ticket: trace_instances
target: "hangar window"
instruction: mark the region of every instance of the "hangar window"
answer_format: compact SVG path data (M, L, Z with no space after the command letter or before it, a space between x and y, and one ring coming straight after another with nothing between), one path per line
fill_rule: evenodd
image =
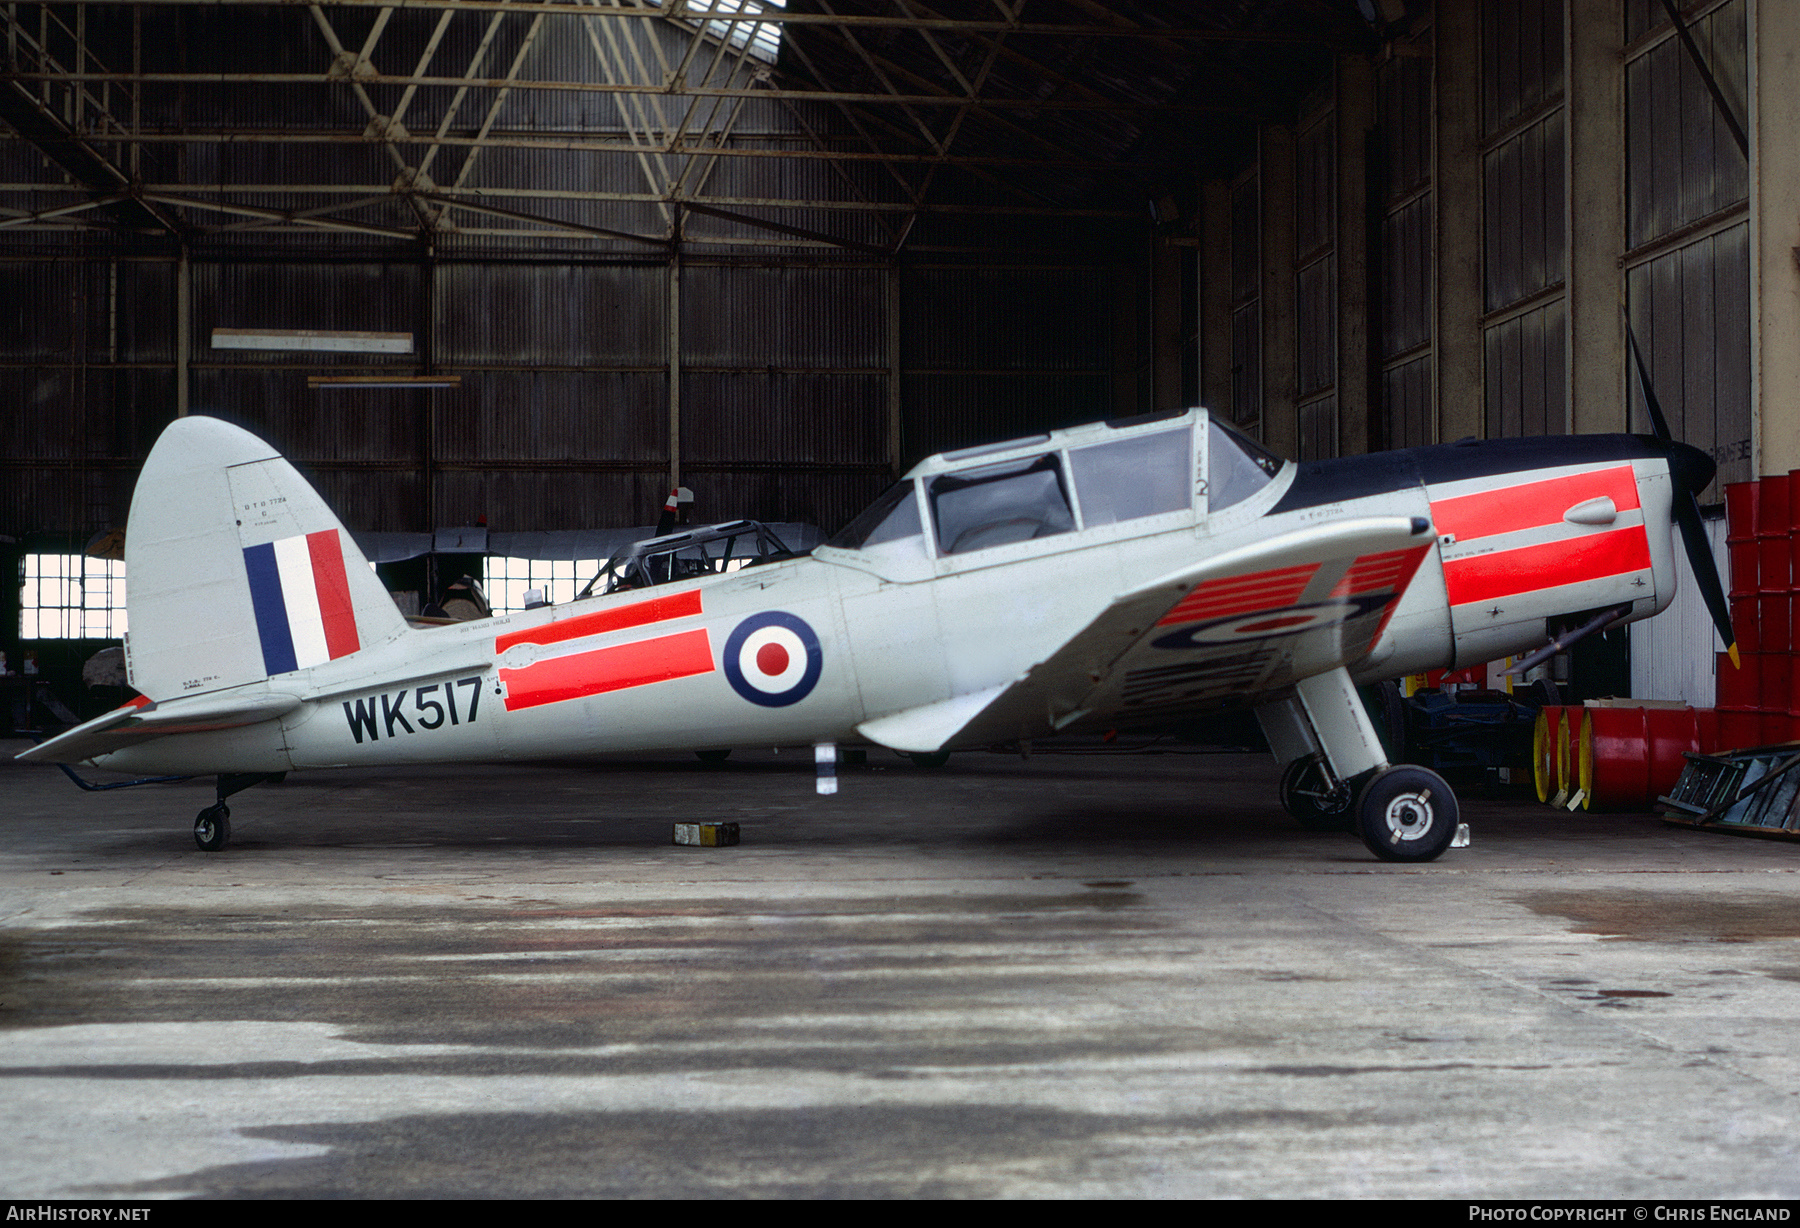
M772 64L777 62L781 40L781 27L779 23L745 21L770 9L785 9L786 0L689 0L688 11L704 21L701 27L706 35L724 42L733 50L748 49L750 55ZM688 21L690 27L701 22Z
M560 604L573 600L581 584L599 569L600 560L549 560L489 555L486 559L484 588L494 614L519 612L526 608L525 593L531 589L543 589L543 596L550 604Z
M125 569L124 561L91 558L80 554L23 554L20 563L20 639L108 639L121 637L127 628Z
M1070 451L1072 473L1080 499L1084 526L1090 528L1164 513L1186 510L1191 504L1191 481L1192 433L1188 428L1134 436Z
M1076 527L1056 455L1049 454L1040 457L1001 463L942 475L931 481L929 491L941 554L951 555L1070 532Z

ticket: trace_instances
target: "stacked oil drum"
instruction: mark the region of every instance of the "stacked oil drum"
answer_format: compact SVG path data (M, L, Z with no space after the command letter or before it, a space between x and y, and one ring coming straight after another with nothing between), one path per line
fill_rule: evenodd
M1540 801L1598 809L1643 809L1673 788L1685 762L1683 752L1705 753L1786 742L1800 736L1800 637L1793 627L1800 605L1795 599L1796 553L1800 551L1800 498L1790 498L1790 489L1800 489L1800 472L1726 486L1731 615L1742 667L1734 667L1727 653L1717 654L1716 709L1697 709L1678 705L1599 701L1580 707L1544 707L1534 734L1534 775Z
M1800 695L1793 686L1795 668L1800 665L1793 633L1793 552L1800 544L1794 521L1800 502L1790 498L1794 474L1767 477L1726 487L1727 535L1731 574L1729 602L1742 668L1734 668L1726 654L1719 654L1716 674L1721 746L1735 748L1787 742L1795 735L1794 706Z

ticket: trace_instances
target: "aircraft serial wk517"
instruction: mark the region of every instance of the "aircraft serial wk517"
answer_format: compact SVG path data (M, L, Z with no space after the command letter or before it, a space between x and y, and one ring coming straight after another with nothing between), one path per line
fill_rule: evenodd
M1355 687L1361 682L1494 660L1662 610L1675 592L1672 522L1678 524L1727 644L1730 624L1694 497L1715 473L1706 454L1659 434L1474 441L1304 464L1285 463L1199 409L1182 415L1088 425L927 458L831 541L802 557L765 554L738 568L696 546L624 569L570 603L427 629L411 628L334 514L295 469L256 436L208 416L176 419L151 451L135 491L127 533L129 678L142 697L25 752L19 758L139 772L219 774L218 799L195 822L199 847L215 851L229 838L227 794L288 770L761 745L875 745L918 756L1073 732L1148 726L1232 707L1251 707L1283 765L1282 802L1305 823L1356 830L1377 857L1407 862L1437 858L1458 830L1458 802L1444 779L1421 767L1389 764Z

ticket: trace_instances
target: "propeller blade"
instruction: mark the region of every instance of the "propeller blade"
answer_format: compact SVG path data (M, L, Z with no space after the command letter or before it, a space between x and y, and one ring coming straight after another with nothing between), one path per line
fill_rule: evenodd
M1698 507L1697 495L1711 480L1717 467L1697 449L1675 442L1653 388L1628 315L1626 319L1627 338L1640 386L1656 437L1668 446L1671 475L1676 488L1672 493L1672 508L1692 568L1710 614L1734 667L1741 667L1725 593Z
M1673 437L1654 391L1628 316L1625 321L1629 348L1634 360L1640 385L1656 437L1665 442L1673 442Z
M1677 491L1674 498L1674 510L1688 556L1708 609L1734 667L1741 667L1730 618L1728 605L1707 535L1702 523L1697 501L1692 491Z

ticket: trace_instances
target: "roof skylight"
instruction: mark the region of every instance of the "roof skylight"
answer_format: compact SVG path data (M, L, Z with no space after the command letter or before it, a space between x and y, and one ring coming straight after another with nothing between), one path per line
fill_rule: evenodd
M689 0L688 11L694 18L703 19L703 30L707 35L725 41L733 50L742 49L748 44L750 55L772 64L777 61L781 40L781 24L746 20L771 9L785 9L786 0Z

